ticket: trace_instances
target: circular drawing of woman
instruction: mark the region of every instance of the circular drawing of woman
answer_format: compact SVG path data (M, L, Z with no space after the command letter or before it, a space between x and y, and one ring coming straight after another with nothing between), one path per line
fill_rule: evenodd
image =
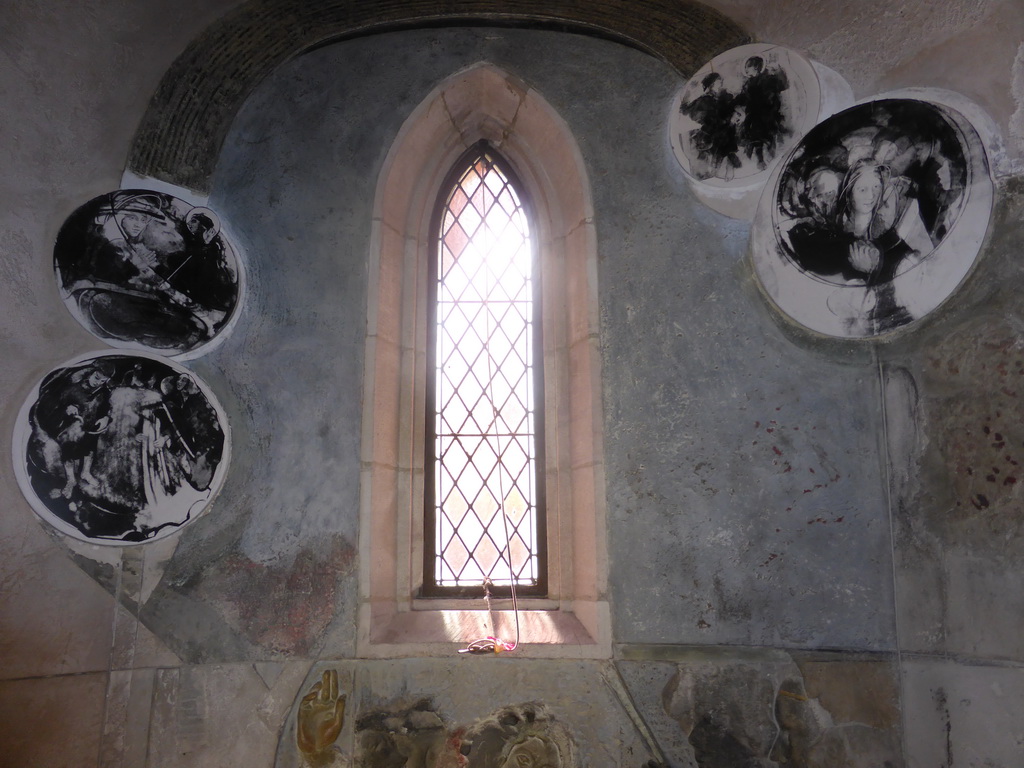
M141 348L174 355L187 354L204 346L226 327L237 306L239 293L239 265L234 251L223 236L219 219L211 209L192 206L168 194L142 190L119 190L94 199L71 214L59 232L54 251L55 270L62 297L74 316L91 332L115 346Z
M765 235L766 216L755 225L755 265L766 289L781 309L813 329L839 336L864 337L894 330L916 320L947 297L971 267L992 206L985 154L977 134L964 117L949 108L916 99L883 99L849 108L817 126L799 143L779 173L771 200L770 233ZM946 247L959 229L962 242L975 247Z
M23 406L15 432L16 473L23 492L39 515L64 533L92 543L134 543L160 538L200 515L211 501L224 476L228 457L226 418L210 392L192 372L155 356L102 353L70 362L48 374Z

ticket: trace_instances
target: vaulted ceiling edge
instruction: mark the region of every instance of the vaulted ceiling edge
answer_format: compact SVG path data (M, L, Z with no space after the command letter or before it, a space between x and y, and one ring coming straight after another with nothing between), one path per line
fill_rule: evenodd
M714 9L686 0L322 0L251 0L225 15L196 38L167 70L147 109L130 146L127 168L137 175L150 177L204 193L231 123L248 94L281 63L314 47L342 39L379 32L443 24L481 23L559 29L609 38L638 48L674 66L685 78L716 54L751 39L741 27Z

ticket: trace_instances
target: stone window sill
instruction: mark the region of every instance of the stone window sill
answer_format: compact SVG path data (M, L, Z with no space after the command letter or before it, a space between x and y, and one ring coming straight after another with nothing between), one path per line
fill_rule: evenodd
M494 635L508 642L516 640L515 613L503 607L492 611L452 607L453 600L415 600L409 610L395 610L395 604L363 604L360 626L369 630L360 634L359 656L375 658L405 656L443 656L453 654L473 641ZM608 606L606 602L577 602L569 609L559 607L555 600L525 600L520 603L519 618L520 638L515 655L532 658L609 658L611 654Z

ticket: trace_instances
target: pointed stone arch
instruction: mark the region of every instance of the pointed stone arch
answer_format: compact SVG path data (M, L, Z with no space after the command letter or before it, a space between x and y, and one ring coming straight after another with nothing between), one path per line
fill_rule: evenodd
M536 91L490 64L479 64L451 77L432 92L404 123L384 163L378 183L371 243L364 399L360 535L360 654L370 656L451 653L451 643L463 643L490 634L485 611L464 610L465 604L418 600L422 557L423 431L426 325L424 308L431 215L443 181L456 158L483 138L498 149L517 174L534 206L543 288L546 448L549 560L549 598L530 602L521 617L524 643L538 644L528 653L547 656L608 656L611 648L606 589L607 571L596 246L590 186L582 156L567 124Z

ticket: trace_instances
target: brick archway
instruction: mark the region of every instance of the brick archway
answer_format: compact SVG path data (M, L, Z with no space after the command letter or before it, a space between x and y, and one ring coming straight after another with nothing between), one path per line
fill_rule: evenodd
M280 64L313 47L356 36L429 25L474 23L542 27L602 36L639 48L665 61L686 77L719 52L750 41L743 29L720 13L692 0L603 0L597 3L574 0L375 0L250 0L214 23L186 48L165 74L134 136L127 162L127 170L200 192L209 191L209 180L233 118L253 88Z

